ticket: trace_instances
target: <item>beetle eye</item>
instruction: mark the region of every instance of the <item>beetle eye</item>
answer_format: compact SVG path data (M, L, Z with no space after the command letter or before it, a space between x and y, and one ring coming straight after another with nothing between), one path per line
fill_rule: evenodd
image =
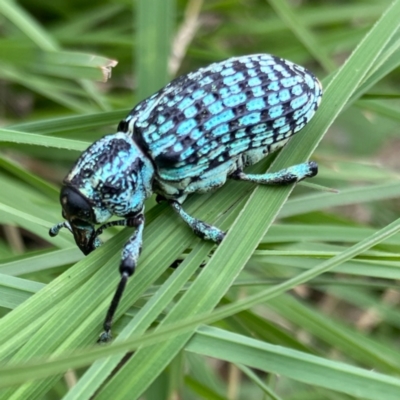
M90 221L94 222L92 208L87 199L78 191L71 187L67 186L63 186L61 190L60 196L60 200L63 210L63 217L69 220L84 221Z

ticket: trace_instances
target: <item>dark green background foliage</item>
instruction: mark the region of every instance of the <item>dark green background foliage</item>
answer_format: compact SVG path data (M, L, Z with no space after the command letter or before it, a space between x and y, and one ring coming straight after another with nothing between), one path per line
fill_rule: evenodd
M400 237L398 216L400 130L399 126L400 0L351 1L225 0L99 0L95 1L1 0L0 5L0 219L0 399L91 399L164 399L398 399L400 391L399 322ZM321 173L313 180L294 187L265 188L231 181L216 193L192 196L184 205L189 213L229 231L219 248L197 239L166 205L147 201L144 247L137 272L130 282L117 314L112 346L95 345L108 304L117 284L119 252L131 231L114 229L103 235L107 243L85 258L79 251L67 231L50 240L47 230L61 219L58 192L63 177L82 150L103 134L114 132L118 123L138 101L153 93L175 76L228 57L252 53L272 53L308 67L321 79L325 92L321 106L311 123L278 154L253 167L254 171L276 170L311 158L319 163ZM119 61L107 83L99 82L113 59ZM167 268L180 259L179 268Z

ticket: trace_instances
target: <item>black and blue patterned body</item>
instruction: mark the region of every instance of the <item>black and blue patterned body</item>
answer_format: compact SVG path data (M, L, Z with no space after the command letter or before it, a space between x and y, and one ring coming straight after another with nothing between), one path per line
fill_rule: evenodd
M193 192L204 192L224 184L228 176L237 169L255 163L277 148L282 147L291 136L303 128L315 113L322 95L321 85L313 75L302 67L270 55L262 54L235 58L212 65L176 79L160 91L134 108L130 114L119 126L120 130L132 134L135 140L154 162L156 173L154 190L167 197L178 198Z
M151 97L138 104L125 120L121 121L116 134L108 135L91 145L81 156L65 179L60 199L66 221L52 228L50 234L55 236L62 227L68 228L74 235L76 243L86 255L101 244L99 235L107 226L120 225L135 227L136 231L124 247L120 269L122 277L105 322L105 332L100 340L108 340L112 318L128 277L134 272L140 252L144 222L143 209L144 201L153 193L160 194L199 236L219 243L224 238L224 232L187 214L181 206L187 195L194 192L205 192L223 185L228 177L264 184L281 184L299 181L317 174L317 165L312 162L297 165L272 174L249 175L242 170L247 166L255 163L282 146L308 123L320 104L322 89L318 80L306 69L288 61L265 54L232 58L177 78ZM105 223L112 215L120 216L122 220ZM95 231L94 224L104 224Z

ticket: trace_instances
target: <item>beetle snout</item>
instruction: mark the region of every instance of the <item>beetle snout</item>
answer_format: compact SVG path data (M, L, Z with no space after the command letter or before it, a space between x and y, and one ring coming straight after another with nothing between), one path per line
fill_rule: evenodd
M76 243L82 252L86 255L94 250L93 243L95 235L95 229L92 221L94 220L92 208L88 201L81 193L71 186L64 185L61 190L60 195L60 201L63 211L63 217L68 220Z
M73 235L76 243L80 250L86 255L90 253L95 249L94 244L95 234L95 230L92 225L88 225L84 227L78 225L74 225L74 223L70 223Z

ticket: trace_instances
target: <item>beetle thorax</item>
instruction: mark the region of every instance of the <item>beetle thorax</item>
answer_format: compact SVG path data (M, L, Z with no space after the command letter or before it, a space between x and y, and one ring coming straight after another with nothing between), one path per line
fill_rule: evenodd
M151 162L137 145L130 135L123 133L116 133L102 138L89 147L81 156L65 179L64 184L72 187L84 196L92 207L95 220L90 222L97 223L103 223L113 215L121 217L138 213L143 209L144 200L152 194L152 184L154 169Z

